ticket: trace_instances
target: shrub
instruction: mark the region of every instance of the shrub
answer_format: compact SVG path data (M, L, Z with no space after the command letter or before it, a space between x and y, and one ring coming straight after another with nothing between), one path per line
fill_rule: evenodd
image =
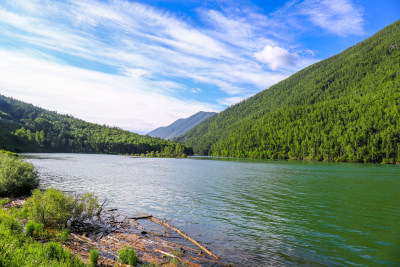
M0 153L0 197L5 197L9 196L13 197L30 194L31 190L37 188L39 184L38 176L32 164L22 160L15 156L4 153Z
M44 192L38 190L34 190L32 196L27 201L25 205L28 211L28 217L34 222L42 224L46 227L52 227L58 229L62 229L73 228L78 225L82 224L88 220L91 220L99 210L100 208L97 197L90 193L71 195L73 194L65 194L61 191L53 188L50 188Z
M16 219L15 215L8 213L3 211L1 215L0 221L5 230L11 231L12 233L16 234L23 233L23 227L21 223Z
M17 214L11 210L6 210L0 207L0 266L47 266L84 267L85 265L67 249L64 249L60 243L51 242L44 244L31 238L26 238L26 234L22 230L22 226L17 219ZM35 228L31 226L26 226L31 229ZM34 229L33 233L38 230Z
M0 199L0 206L2 206L8 203L9 201L10 203L10 199L8 198L2 198L4 199Z
M35 228L35 223L33 222L28 222L26 226L26 235L29 236L33 236L33 235Z
M135 265L137 261L137 254L134 248L130 247L122 247L118 252L118 261L124 263L124 264Z
M98 251L95 249L91 249L90 254L90 265L94 267L98 265L97 264L99 256L99 251Z
M26 236L32 236L30 237L38 236L42 235L43 231L43 228L41 224L36 223L32 222L28 222L26 225Z
M0 154L6 154L4 155L11 156L17 158L20 156L16 153L4 150L0 150Z
M66 242L68 240L69 234L68 229L64 229L61 233L60 235L61 239L62 242Z
M73 254L67 249L63 249L65 248L59 243L52 241L46 244L44 252L45 252L45 257L50 260L55 260L59 262L69 263L70 264L64 264L67 265L71 265L70 263L72 262L76 261L73 259L75 258ZM73 263L72 266L74 266Z

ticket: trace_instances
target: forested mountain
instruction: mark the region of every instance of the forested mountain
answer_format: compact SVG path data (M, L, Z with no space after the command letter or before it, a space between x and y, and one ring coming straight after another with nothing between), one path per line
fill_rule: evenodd
M162 138L168 140L181 135L185 133L197 125L201 122L214 115L218 113L212 112L205 112L201 111L187 118L183 119L179 119L177 120L173 123L168 126L158 128L148 133L149 136Z
M145 154L152 156L178 157L192 154L192 149L183 145L160 139L141 135L127 131L114 127L109 127L87 122L67 115L62 115L10 98L0 95L0 149L4 149L16 152L65 152L88 153L136 154Z
M298 159L354 162L393 163L400 163L400 21L397 21L366 40L337 55L310 66L262 92L229 108L197 126L179 139L184 143L193 147L195 152L204 155L280 159Z

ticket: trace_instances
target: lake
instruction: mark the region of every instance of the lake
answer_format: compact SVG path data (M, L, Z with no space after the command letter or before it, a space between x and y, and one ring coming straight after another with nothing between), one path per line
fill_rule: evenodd
M94 192L101 197L107 197L120 213L131 216L143 212L166 220L198 240L227 261L237 265L256 266L264 265L285 266L291 265L318 266L356 265L361 266L400 266L400 165L352 164L288 161L235 160L206 158L172 159L154 158L143 158L109 155L65 154L29 154L27 159L36 166L41 178L42 185L52 185L63 190L84 191Z

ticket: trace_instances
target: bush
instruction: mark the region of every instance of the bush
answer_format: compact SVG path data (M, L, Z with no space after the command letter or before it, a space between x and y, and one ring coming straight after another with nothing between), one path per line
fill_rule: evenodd
M90 266L94 266L93 267L97 266L97 264L99 256L99 251L98 251L95 249L91 249L90 254Z
M52 227L58 229L62 229L73 228L90 220L99 212L100 206L98 202L98 198L92 194L89 193L72 195L73 194L65 194L61 191L53 188L50 188L44 192L38 190L34 190L32 196L27 201L25 205L28 211L28 217L33 221L41 224L45 227Z
M2 209L0 213L0 223L4 230L9 231L14 234L18 234L23 233L23 227L20 221L18 221L15 215L6 211Z
M69 236L68 229L64 229L61 233L60 235L61 239L61 241L65 243L68 239Z
M35 223L33 222L28 222L26 226L26 235L28 236L32 236L34 235L35 227Z
M52 241L48 243L47 243L45 247L44 253L45 257L46 258L50 261L56 261L60 263L59 266L80 266L84 265L79 261L79 259L72 254L69 249L65 249L60 243L57 243Z
M42 235L43 231L43 228L41 224L36 223L32 222L28 222L26 225L26 232L25 230L26 236L36 237Z
M16 153L4 150L0 150L0 154L3 154L17 158L20 156Z
M31 238L27 238L25 233L22 230L22 224L17 218L17 214L12 210L6 210L0 207L0 266L40 266L57 267L61 266L68 267L82 267L86 266L80 261L78 257L74 256L68 249L64 249L60 243L51 242L44 244ZM37 226L33 224L29 224L28 229L33 229ZM36 229L32 231L35 233Z
M134 248L130 247L122 247L118 252L118 261L124 263L124 264L135 265L137 261L137 254Z
M0 152L0 197L6 197L8 196L13 197L25 195L30 194L31 190L32 190L38 187L39 183L37 172L34 169L33 165L27 162L22 160L15 156Z

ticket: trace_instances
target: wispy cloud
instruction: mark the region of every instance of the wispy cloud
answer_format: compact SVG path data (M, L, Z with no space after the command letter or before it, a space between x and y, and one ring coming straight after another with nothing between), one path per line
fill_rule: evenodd
M337 0L333 1L327 0L316 1L312 0L306 0L303 4L300 12L308 16L311 21L316 25L338 35L347 35L354 34L359 35L364 33L362 11L354 6L350 0Z
M2 94L7 94L49 109L73 115L97 123L120 126L126 129L132 129L143 133L160 125L173 122L175 118L192 115L193 110L200 110L215 111L217 107L213 105L205 104L195 101L183 101L153 91L149 84L140 79L92 71L50 62L39 58L33 54L29 55L9 52L0 52L0 57L4 60L0 60L0 86ZM159 86L170 86L160 82Z
M201 92L201 89L199 88L192 88L190 91L193 93L197 93Z
M352 34L362 29L362 18L348 1L340 0L341 5L319 0L313 4L307 0L303 2L294 1L276 12L268 16L250 8L207 9L203 8L196 9L203 23L194 23L173 13L147 5L123 0L75 0L61 1L39 0L5 0L0 6L0 37L14 45L0 46L2 57L1 90L53 109L60 107L66 112L101 123L116 124L126 128L144 131L172 122L180 117L185 117L203 109L215 111L260 91L287 77L292 73L318 60L314 55L296 44L288 25L301 16L306 16L316 25L338 34ZM219 90L214 102L203 103L193 100L198 96L208 94L210 90ZM89 101L91 109L83 110L84 101ZM339 28L335 31L329 27L332 21ZM46 94L52 101L45 105ZM298 6L296 15L292 9L293 5ZM70 100L64 104L56 98ZM103 106L109 106L108 113L104 112Z

